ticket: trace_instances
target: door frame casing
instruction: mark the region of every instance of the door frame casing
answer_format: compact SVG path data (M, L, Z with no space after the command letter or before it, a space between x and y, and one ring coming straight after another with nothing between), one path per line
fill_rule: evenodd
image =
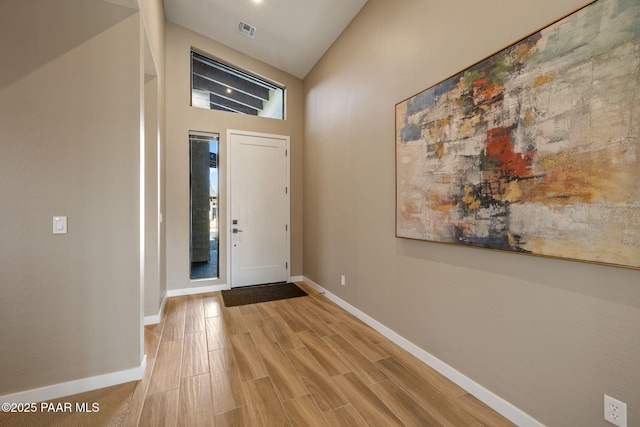
M232 170L232 164L231 160L232 154L231 146L232 142L232 135L241 135L255 137L278 139L285 141L286 158L285 162L286 188L287 188L285 204L285 220L287 225L286 242L286 248L285 250L287 267L286 268L286 281L289 282L291 277L291 255L290 250L291 234L290 211L291 186L290 183L290 137L285 135L272 134L231 129L227 129L225 145L226 155L226 162L227 169L226 178L226 228L225 232L226 236L227 263L226 261L228 288L233 289L232 256L232 232L231 205L230 201L232 196L231 192Z

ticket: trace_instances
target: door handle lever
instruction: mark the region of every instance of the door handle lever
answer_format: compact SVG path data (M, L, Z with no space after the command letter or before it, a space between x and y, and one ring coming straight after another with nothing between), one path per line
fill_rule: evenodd
M237 228L233 228L232 231L232 233L236 234L235 233L243 232L244 231Z

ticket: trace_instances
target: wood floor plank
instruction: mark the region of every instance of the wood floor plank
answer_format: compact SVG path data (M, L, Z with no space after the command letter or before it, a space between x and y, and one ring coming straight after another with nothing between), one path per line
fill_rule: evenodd
M300 317L318 336L323 337L335 334L335 331L315 313L310 305L311 303L306 302L310 298L298 298L297 304L291 304L292 309L296 315Z
M138 385L132 399L128 426L139 425L208 425L242 427L303 425L371 427L397 425L415 426L478 427L482 426L513 427L511 423L440 374L403 350L314 290L310 288L309 297L226 308L219 292L168 299L161 324L145 327L145 350L148 354L147 375Z
M402 421L406 427L440 427L443 425L435 419L429 412L420 405L406 392L391 380L385 381L371 385L370 388Z
M206 294L203 299L203 305L205 318L221 316L221 309L222 305L220 293L217 292L212 294Z
M294 311L295 311L295 309L302 306L306 306L305 303L306 301L311 299L311 297L297 297L293 298L290 298L278 301L280 306L283 306Z
M184 335L185 318L186 314L186 309L181 310L172 310L168 311L162 336L162 339L171 341L175 340L182 339Z
M212 425L214 421L214 414L212 404L212 398L209 374L205 374L181 379L178 412L178 426L203 426Z
M387 341L388 339L358 318L344 310L335 313L336 321L345 324L362 336L364 336L370 343L376 344L383 341Z
M187 297L183 296L176 296L167 298L165 305L165 312L167 313L175 311L182 311L186 310Z
M394 359L400 362L433 386L445 396L453 398L466 395L467 391L462 388L445 377L434 369L424 363L406 351L390 341L385 341L377 344L384 352L394 357Z
M206 332L201 330L200 332L186 333L184 336L184 340L182 361L181 376L183 378L208 373L209 369L208 354Z
M274 386L282 402L301 396L307 395L309 393L292 364L281 348L278 343L272 343L263 345L257 347L265 365Z
M221 316L216 317L210 317L205 319L205 323L208 349L210 351L231 347L231 343L230 336L227 330L224 320Z
M302 343L296 335L287 324L280 316L266 318L265 321L269 328L277 339L277 341L284 350L289 350L302 347Z
M237 334L231 336L232 347L237 365L243 381L249 381L268 376L268 373L262 359L258 356L258 352L252 339L251 335L248 333Z
M242 315L254 314L259 312L258 311L255 304L246 304L248 305L243 305L237 307Z
M242 385L242 380L234 357L233 352L229 347L209 352L210 377L213 399L213 407L216 414L228 411L245 405L246 401Z
M263 316L255 307L255 305L250 305L255 309L251 312L243 313L243 321L254 341L255 345L261 345L276 342L277 338L268 326Z
M150 395L146 397L139 424L140 427L173 427L177 426L178 407L179 389L169 391Z
M354 347L350 344L340 335L334 335L323 338L335 352L341 356L350 370L357 374L366 385L370 385L387 379L387 377L368 359Z
M182 355L183 340L167 341L163 339L160 343L155 363L154 369L152 373L149 385L148 394L153 394L178 389L180 385L180 370Z
M268 301L270 302L259 303L254 305L258 312L262 315L265 320L269 318L270 317L276 317L280 315L275 311L275 302L273 301Z
M253 339L256 345L264 345L274 343L278 341L271 329L265 323L263 326L257 327L253 327L249 328L249 332Z
M205 331L205 324L204 307L202 303L202 299L198 299L196 300L189 300L189 303L187 305L185 317L185 333L188 333L200 331Z
M331 324L332 328L368 359L372 362L390 356L374 342L373 342L367 337L352 327L341 322Z
M314 298L306 300L307 309L317 317L327 324L329 325L337 321L333 313L318 302L318 300Z
M454 404L451 399L439 392L435 387L424 380L414 372L397 361L392 356L384 359L374 362L388 377L400 385L422 406L440 423L448 427L477 427L477 422L471 417L460 413L459 409Z
M227 331L231 335L241 334L249 332L248 328L247 328L242 319L242 314L238 306L233 307L225 308L222 311L222 316L224 320Z
M191 306L198 305L202 305L203 303L203 294L189 294L191 295L186 295L186 306L187 308Z
M346 374L334 377L332 379L344 393L348 400L351 404L365 421L368 425L395 426L402 427L403 423L398 418L382 401L378 396L369 389L354 373L351 372Z
M495 427L515 427L515 424L494 411L475 397L468 393L455 399L455 403L461 407L465 411L484 425Z
M215 427L252 427L252 424L248 408L245 406L237 408L224 412L215 415Z
M314 297L310 300L317 308L322 310L332 315L342 310L342 309L332 302L326 297L322 295L317 295L319 296Z
M299 316L292 310L286 300L282 301L278 301L281 303L275 307L275 311L279 314L294 332L298 332L308 330L310 329L310 326Z
M125 427L133 427L138 426L147 394L151 376L155 362L155 358L148 358L143 377L138 383L130 402L129 411L125 423Z
M284 402L283 404L290 421L292 427L305 427L309 426L320 427L330 427L326 421L322 413L313 399L310 395L306 395Z
M310 330L306 330L297 333L297 335L307 349L324 370L329 377L342 374L351 371L347 365L337 353L333 351L331 347L314 332Z
M185 296L186 300L185 301L185 310L189 311L191 309L196 309L196 311L199 306L200 307L204 308L203 300L205 295L201 294L191 294ZM203 313L204 315L204 310Z
M324 412L324 415L330 426L351 427L369 427L355 409L350 404L331 411Z
M286 354L319 407L323 412L338 408L348 403L340 389L331 381L322 368L311 355L306 348L298 348L286 352Z
M245 327L249 329L257 327L261 327L266 325L265 321L262 315L258 311L254 309L252 312L242 313L242 320Z
M299 282L294 282L294 284L311 296L318 295L318 291L314 288L308 284L302 281L297 281Z
M290 424L287 416L279 399L270 379L265 377L243 383L243 386L246 394L249 413L254 426L259 427L289 426Z
M164 326L164 321L157 324L149 325L144 326L144 347L145 355L149 358L155 358L157 354L158 347L160 342L162 333Z

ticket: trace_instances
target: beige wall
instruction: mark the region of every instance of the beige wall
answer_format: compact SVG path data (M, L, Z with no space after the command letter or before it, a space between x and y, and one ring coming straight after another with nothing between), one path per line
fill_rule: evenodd
M226 131L231 129L290 136L291 188L291 276L302 275L302 162L303 106L302 80L290 75L172 23L167 22L166 31L167 113L167 177L166 196L167 210L166 214L167 238L167 289L174 290L221 284L227 284L227 274L226 233L220 232L220 279L215 281L189 281L189 165L188 134L190 130L216 133L220 134L220 219L219 230L226 230ZM236 66L253 72L285 85L287 100L287 117L285 121L259 117L253 117L232 113L195 108L190 106L190 52L192 47Z
M158 148L158 119L157 115L158 101L158 77L154 75L145 75L144 92L144 107L145 143L145 219L144 272L143 280L144 286L144 316L158 315L166 290L161 293L160 276L161 267L160 256L159 209Z
M304 272L306 276L548 426L603 426L603 393L607 393L629 404L630 425L639 425L640 379L640 271L450 246L395 238L394 104L451 75L582 5L584 0L558 1L401 1L370 0L357 17L305 79L304 214ZM346 287L340 286L340 275L346 275Z
M3 45L11 44L10 52L3 50L3 58L19 69L0 67L0 113L0 302L0 395L141 367L142 362L140 315L139 145L140 137L139 107L140 103L139 16L135 11L95 0L44 2L2 2L0 15L11 17L11 24L0 27L0 35ZM56 215L68 215L68 235L52 235L52 218ZM42 61L32 61L33 52L47 51L49 45L57 54Z
M145 249L144 296L144 316L159 316L163 300L166 294L166 258L165 241L166 231L165 222L161 221L161 216L165 211L165 199L164 195L166 178L165 172L166 110L165 66L165 18L162 0L139 0L142 23L141 32L145 74L143 116L145 123Z

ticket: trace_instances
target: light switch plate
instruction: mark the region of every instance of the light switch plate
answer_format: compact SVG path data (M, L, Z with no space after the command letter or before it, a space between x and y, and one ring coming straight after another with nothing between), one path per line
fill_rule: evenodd
M65 216L54 216L53 219L53 234L67 234L67 217Z

